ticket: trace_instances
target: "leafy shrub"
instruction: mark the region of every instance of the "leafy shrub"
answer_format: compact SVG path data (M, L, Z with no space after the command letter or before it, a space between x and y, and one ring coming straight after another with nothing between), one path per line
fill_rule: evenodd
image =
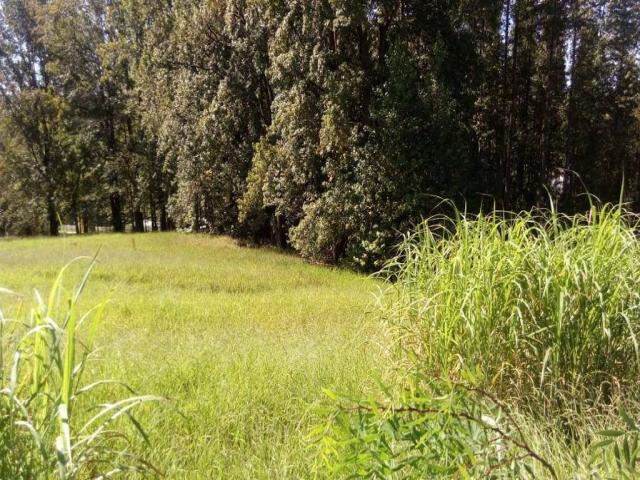
M592 456L588 466L592 472L605 472L613 478L631 479L640 477L640 429L637 423L630 415L622 405L619 409L624 426L622 430L611 429L598 432L596 441L591 446ZM595 473L593 478L602 478Z
M154 468L132 452L131 441L123 431L117 428L119 419L128 419L144 439L148 438L131 411L143 403L159 399L151 396L134 396L102 405L93 405L92 394L97 388L105 388L116 382L101 381L85 385L83 377L97 328L106 305L102 302L81 316L77 304L88 278L93 263L75 290L69 291L63 287L63 278L69 264L60 273L52 287L46 302L36 290L36 305L28 310L20 303L4 314L0 310L0 383L0 479L29 479L52 478L68 479L112 477L121 472L149 472ZM86 335L81 335L84 326L87 330ZM12 292L1 290L5 295Z
M330 394L339 406L329 417L329 421L316 430L321 446L319 467L337 477L362 478L407 478L535 478L532 463L538 462L551 477L556 477L552 466L529 446L520 429L506 407L488 393L466 385L415 374L400 395L395 396L386 389L387 398L382 402L371 400L342 399Z

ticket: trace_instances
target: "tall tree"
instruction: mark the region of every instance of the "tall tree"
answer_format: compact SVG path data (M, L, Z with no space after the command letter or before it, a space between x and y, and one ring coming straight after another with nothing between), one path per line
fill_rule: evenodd
M0 90L4 103L4 107L25 143L32 165L30 169L35 176L36 190L46 204L50 235L57 235L59 230L57 198L64 154L65 122L64 118L68 107L64 99L57 95L51 81L51 74L49 70L50 52L43 38L43 28L47 20L48 2L21 0L5 0L0 5Z

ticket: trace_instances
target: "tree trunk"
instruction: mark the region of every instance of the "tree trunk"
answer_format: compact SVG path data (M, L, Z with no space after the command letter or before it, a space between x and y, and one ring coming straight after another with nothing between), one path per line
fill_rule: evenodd
M273 230L275 243L277 247L281 249L285 248L286 244L286 240L283 222L282 220L282 216L276 213L273 219Z
M574 182L572 169L574 168L574 161L576 149L574 126L575 116L575 102L574 93L575 89L576 69L575 65L577 58L576 54L578 33L579 26L578 22L578 4L577 0L573 0L572 5L572 24L571 26L572 32L570 65L567 111L566 141L564 181L562 195L563 202L566 207L572 199L574 192Z
M115 232L125 232L124 224L122 216L122 206L120 194L117 192L113 192L110 197L112 220L112 225Z
M511 187L510 141L508 141L511 125L511 109L509 105L509 83L508 79L509 73L509 53L511 18L511 4L512 0L506 0L503 38L504 37L502 65L502 88L501 111L502 120L499 125L498 134L498 152L501 157L499 161L502 172L503 180L502 202L504 207L508 206L510 201ZM515 61L516 46L514 46L514 63Z
M161 203L160 212L160 230L162 231L166 231L170 230L170 225L165 203L163 202Z
M60 226L57 213L53 196L50 192L47 196L47 208L49 227L49 232L50 236L59 236L59 228Z
M158 222L156 208L156 203L155 205L154 197L152 193L151 192L149 196L150 204L150 211L152 230L154 232L158 231Z
M82 216L83 234L87 234L91 233L91 226L90 224L89 215L86 209L83 212Z
M151 208L151 227L153 232L157 232L159 230L158 223L157 214L155 208Z
M138 209L134 212L133 217L133 229L135 232L139 232L141 233L145 231L144 220L144 216L142 212Z
M200 229L200 212L199 201L197 198L193 205L194 211L194 215L192 227L192 233L199 233Z

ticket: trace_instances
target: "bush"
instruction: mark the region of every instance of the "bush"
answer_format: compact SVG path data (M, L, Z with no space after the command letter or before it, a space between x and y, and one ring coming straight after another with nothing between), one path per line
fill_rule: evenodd
M535 478L534 463L549 476L555 478L554 468L528 445L519 427L507 408L491 395L472 386L429 377L415 372L403 391L397 396L384 387L386 398L382 401L348 399L329 394L338 405L329 417L329 421L314 432L321 446L318 467L331 473L332 478L377 478L381 479L464 478Z
M76 306L89 276L91 266L74 292L63 288L63 277L68 265L58 276L48 296L47 303L36 291L34 308L26 308L19 302L4 313L0 310L1 349L0 354L0 478L19 480L53 478L67 479L112 477L121 472L151 472L154 468L133 453L131 439L117 426L120 419L128 419L145 440L146 434L132 413L133 409L158 397L135 396L96 406L92 400L95 389L112 387L115 382L101 381L85 385L83 377L97 327L102 317L105 305L101 303L81 316ZM0 290L0 294L14 295L6 290ZM81 335L84 326L87 331L86 335Z

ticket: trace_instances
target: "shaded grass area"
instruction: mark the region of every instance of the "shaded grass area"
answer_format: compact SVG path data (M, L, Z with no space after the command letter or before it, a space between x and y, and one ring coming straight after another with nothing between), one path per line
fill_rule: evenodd
M164 395L173 399L168 406L144 410L140 418L150 432L152 445L145 455L171 478L305 478L311 475L312 454L306 437L311 426L318 421L314 405L322 401L322 388L348 392L366 392L372 374L381 365L385 348L385 333L373 315L367 315L378 286L374 281L348 272L309 265L294 257L272 251L238 248L229 238L173 234L117 235L0 241L0 285L27 294L35 287L46 290L62 266L69 260L80 255L93 256L100 248L99 261L82 301L88 306L106 298L112 299L97 342L99 349L89 375L123 380L139 392ZM83 266L79 266L69 278L69 286L80 277Z

